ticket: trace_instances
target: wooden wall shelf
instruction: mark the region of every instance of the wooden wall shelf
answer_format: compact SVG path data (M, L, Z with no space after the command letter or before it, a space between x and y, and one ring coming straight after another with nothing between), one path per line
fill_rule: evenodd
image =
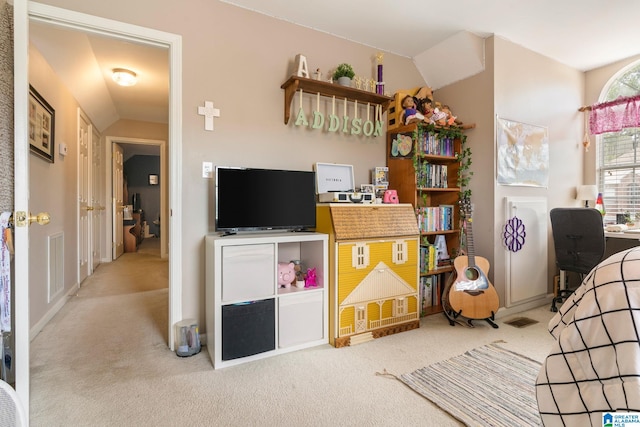
M284 117L284 123L288 124L291 113L291 104L296 91L301 90L310 94L318 94L330 97L334 96L338 99L344 99L366 103L381 105L384 113L393 99L394 98L375 93L323 81L311 79L295 76L291 76L286 82L282 84L281 88L285 90Z

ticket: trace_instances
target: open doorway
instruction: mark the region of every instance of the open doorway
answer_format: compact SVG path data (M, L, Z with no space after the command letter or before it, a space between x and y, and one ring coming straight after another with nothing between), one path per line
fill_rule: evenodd
M179 224L181 216L181 198L180 193L181 179L179 175L170 176L167 170L181 170L178 166L181 162L181 40L180 36L118 22L43 5L33 4L29 9L29 26L46 25L67 32L78 32L98 36L104 41L111 39L139 46L159 47L165 49L168 57L169 71L168 97L171 101L164 114L168 115L166 144L163 151L167 159L163 162L165 190L163 196L164 211L168 213L162 222L164 240L173 242L170 249L167 242L163 246L166 254L169 258L169 294L167 334L167 345L173 350L173 324L181 319L182 314L181 303L181 284L180 275L181 257L179 249L181 245L181 237L172 224ZM94 99L81 106L89 113L92 105L98 100ZM66 67L79 63L79 57L73 57L74 61L63 61ZM49 314L34 313L45 321ZM106 163L105 171L111 171L110 164ZM87 78L86 68L82 77ZM112 223L108 221L106 226L111 227ZM96 124L100 121L95 119ZM126 103L131 106L131 102Z
M117 227L122 224L116 213L122 206L119 202L117 194L116 182L124 182L124 193L122 197L122 203L126 206L125 210L132 213L136 210L143 210L137 213L137 219L147 223L142 225L142 233L145 238L153 237L160 240L160 255L163 259L168 257L166 230L162 218L167 217L167 170L166 141L161 140L105 136L107 152L114 153L114 146L121 147L123 153L124 175L126 179L116 176L120 173L112 160L110 177L111 189L108 193L112 199L111 214L113 228L112 237L113 259L117 259L116 249L123 243L119 241ZM136 162L131 165L137 177L132 176L131 172L127 173L127 162ZM135 194L142 195L136 198ZM132 182L135 177L136 181Z

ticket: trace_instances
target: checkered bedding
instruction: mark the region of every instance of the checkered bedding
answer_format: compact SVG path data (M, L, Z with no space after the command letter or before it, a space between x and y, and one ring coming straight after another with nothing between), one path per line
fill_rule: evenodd
M616 254L603 261L589 273L574 294L565 302L549 324L549 331L556 340L540 371L536 383L536 393L540 415L545 426L602 426L602 413L616 410L631 411L640 411L640 246Z

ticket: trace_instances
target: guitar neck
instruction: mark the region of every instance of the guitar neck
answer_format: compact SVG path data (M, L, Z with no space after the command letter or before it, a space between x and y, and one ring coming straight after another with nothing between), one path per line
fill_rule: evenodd
M472 219L469 217L466 221L467 227L467 234L466 239L467 247L468 267L475 267L475 254L473 238L472 227Z

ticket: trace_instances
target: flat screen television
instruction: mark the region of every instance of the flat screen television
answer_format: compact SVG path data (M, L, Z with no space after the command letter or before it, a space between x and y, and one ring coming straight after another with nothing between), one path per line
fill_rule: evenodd
M315 228L316 220L315 172L306 171L283 170L218 166L216 170L215 193L215 219L216 231L224 233L234 233L244 231L275 230L286 230L299 231Z

